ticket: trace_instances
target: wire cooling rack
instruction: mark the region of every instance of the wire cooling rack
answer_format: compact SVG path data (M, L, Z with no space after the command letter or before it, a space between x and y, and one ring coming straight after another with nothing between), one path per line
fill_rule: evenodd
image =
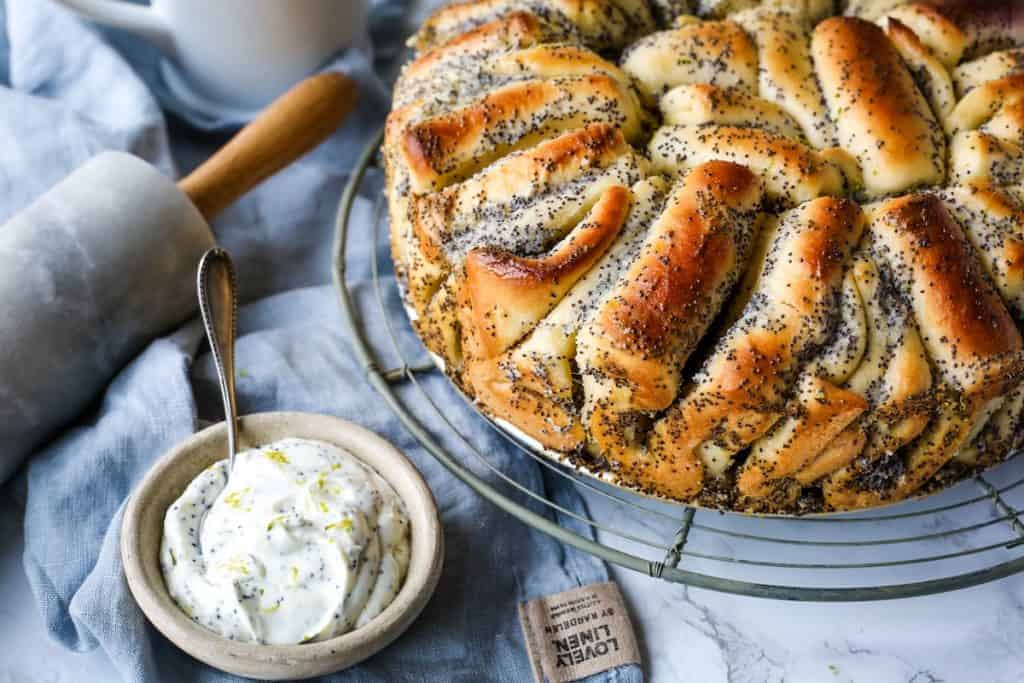
M395 282L380 276L387 231L384 201L378 189L374 207L372 240L349 243L352 208L377 160L380 134L366 147L346 187L339 206L333 250L335 286L352 345L368 379L400 421L431 455L475 492L523 522L570 545L621 566L665 580L735 594L798 601L865 601L919 596L966 588L1024 571L1024 525L1017 510L1024 508L1024 458L1018 458L929 498L870 512L798 518L762 517L706 510L643 498L605 484L557 464L492 423L493 427L515 448L558 477L572 481L588 503L585 515L568 509L505 475L477 445L446 417L422 377L439 371L421 350L414 358L399 341L399 334L408 330L409 320L385 306ZM384 326L390 350L400 361L395 367L381 368L376 359L382 350L369 346L367 330L348 288L346 264L369 262L377 309L370 312L374 325ZM442 424L459 448L444 449L438 434L428 430L395 388L406 383L432 412L431 424ZM495 486L474 473L490 470Z

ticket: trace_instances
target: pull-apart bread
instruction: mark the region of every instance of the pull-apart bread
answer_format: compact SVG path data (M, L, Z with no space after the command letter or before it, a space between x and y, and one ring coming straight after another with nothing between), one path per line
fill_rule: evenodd
M560 461L642 494L721 509L792 514L872 507L931 492L1005 459L1024 442L1024 0L847 0L465 0L438 9L409 42L418 52L398 79L384 143L393 260L410 316L421 339L452 379L486 414Z

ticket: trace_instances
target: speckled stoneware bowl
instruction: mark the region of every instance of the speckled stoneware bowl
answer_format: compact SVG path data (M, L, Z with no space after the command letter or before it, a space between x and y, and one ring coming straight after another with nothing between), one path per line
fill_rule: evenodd
M287 437L314 439L341 446L374 469L391 484L405 504L411 521L411 560L405 583L391 605L364 627L326 641L290 646L271 646L230 641L194 623L174 604L165 586L159 560L165 512L197 474L212 463L226 457L226 431L223 422L199 432L163 455L133 492L126 507L122 530L121 553L130 590L147 618L167 638L195 658L226 672L261 679L301 679L335 672L359 662L390 644L416 619L432 595L440 575L443 559L443 536L437 509L429 488L412 463L391 444L360 426L335 417L306 413L275 412L241 417L241 448L253 447Z

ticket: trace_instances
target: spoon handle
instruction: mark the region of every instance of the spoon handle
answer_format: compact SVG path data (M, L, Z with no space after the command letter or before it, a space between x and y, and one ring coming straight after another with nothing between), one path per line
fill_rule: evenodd
M229 254L223 248L215 247L206 252L201 259L198 270L197 283L200 311L216 368L223 401L228 433L229 471L233 469L234 460L238 445L238 427L235 389L234 350L236 331L236 315L237 307L235 270Z

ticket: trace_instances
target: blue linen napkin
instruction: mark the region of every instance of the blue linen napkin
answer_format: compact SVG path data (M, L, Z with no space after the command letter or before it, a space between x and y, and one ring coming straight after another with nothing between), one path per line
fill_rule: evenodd
M440 585L421 618L391 648L329 681L524 681L532 678L515 610L519 601L607 578L603 564L515 521L465 488L415 443L365 381L350 352L329 280L333 215L349 166L385 114L384 87L370 70L367 55L347 54L336 64L367 84L356 114L332 140L243 199L214 224L219 241L235 254L242 286L238 354L240 410L309 410L347 417L390 439L414 460L435 493L444 523L447 555ZM149 626L127 590L118 549L122 507L127 494L161 452L220 414L215 375L195 320L169 336L154 341L118 375L91 411L31 458L23 476L27 479L24 567L49 632L67 647L82 651L102 647L124 681L237 680L190 659ZM0 127L6 143L0 147L0 221L18 210L100 149L127 149L172 173L176 157L201 154L205 143L179 131L171 137L155 99L140 78L98 32L47 0L0 1L0 81ZM514 451L470 409L437 372L421 380L448 417L505 475L579 513L584 504L573 488ZM372 201L380 197L379 173L355 207L349 281L382 367L397 362L389 354L370 279ZM400 387L401 396L452 452L466 452L450 432L445 432L414 386ZM587 680L641 681L641 669L631 665ZM495 474L477 465L477 474L542 513L541 506L501 484ZM400 343L409 354L423 351L404 323ZM392 286L387 304L392 321L404 319ZM381 3L392 12L404 3Z

